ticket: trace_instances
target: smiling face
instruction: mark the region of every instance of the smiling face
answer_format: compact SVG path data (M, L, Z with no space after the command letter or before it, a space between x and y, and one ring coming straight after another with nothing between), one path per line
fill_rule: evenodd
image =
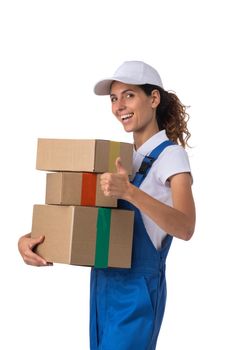
M142 89L135 85L126 84L116 81L112 83L110 95L112 106L112 112L116 117L122 124L126 132L133 132L134 136L135 143L137 148L154 134L159 131L155 115L156 115L156 109L160 101L160 95L158 90L153 90L151 96L147 96Z

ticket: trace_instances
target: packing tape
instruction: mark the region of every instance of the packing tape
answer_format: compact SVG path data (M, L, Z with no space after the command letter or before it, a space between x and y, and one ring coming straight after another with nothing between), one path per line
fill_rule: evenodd
M111 208L98 208L97 223L96 243L95 262L94 266L98 268L104 268L108 267L109 244L110 238L111 213Z
M97 174L91 173L83 173L82 176L82 181L81 200L81 205L84 206L95 206L96 200L96 194L97 178Z
M116 158L120 156L120 142L110 141L109 159L109 172L116 172L116 169L115 164Z

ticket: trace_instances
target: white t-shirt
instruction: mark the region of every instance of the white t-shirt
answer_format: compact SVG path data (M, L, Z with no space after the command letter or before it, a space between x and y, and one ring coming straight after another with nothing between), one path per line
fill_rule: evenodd
M141 184L140 189L149 194L149 195L166 204L172 206L172 201L170 185L167 179L173 175L184 172L191 172L189 161L187 153L181 145L173 145L165 148L158 158L153 164L145 179ZM149 139L136 151L134 149L133 160L133 175L138 171L145 156L150 154L151 151L162 142L168 139L165 130L162 130L154 135ZM146 229L151 240L156 248L160 248L163 240L167 233L164 231L153 221L146 215L141 212L142 218Z

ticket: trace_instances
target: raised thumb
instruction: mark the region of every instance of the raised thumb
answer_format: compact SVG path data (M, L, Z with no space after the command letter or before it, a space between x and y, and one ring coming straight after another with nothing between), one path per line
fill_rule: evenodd
M116 160L115 164L116 166L116 170L118 174L127 174L127 172L125 168L123 166L120 158L119 156Z

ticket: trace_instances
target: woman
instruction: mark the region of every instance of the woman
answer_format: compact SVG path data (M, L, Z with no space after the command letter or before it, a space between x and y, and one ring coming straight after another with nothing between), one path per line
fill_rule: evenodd
M114 74L112 78L103 80L97 83L94 90L97 95L110 95L113 113L127 132L132 132L135 146L133 165L135 176L133 182L129 182L128 175L117 158L116 165L117 172L113 174L107 173L102 175L101 180L102 189L105 195L120 198L119 207L135 210L134 238L133 247L132 268L127 270L113 269L92 269L91 288L91 320L90 324L91 344L91 349L112 350L151 350L155 348L164 312L166 297L165 262L173 236L188 241L193 235L195 223L195 208L191 188L192 180L188 158L184 148L190 135L187 128L187 115L184 107L175 94L167 92L163 89L162 81L157 71L149 65L139 61L129 61L123 63Z
M188 241L193 235L195 223L195 208L191 189L192 179L190 167L187 154L184 148L190 135L187 128L187 115L184 107L175 94L165 91L160 77L157 71L146 63L139 61L127 61L122 64L111 78L102 80L96 84L94 90L97 95L110 95L113 113L127 132L132 132L134 141L133 171L135 176L131 182L118 157L116 161L116 173L106 173L101 176L101 186L105 196L113 196L119 198L119 207L135 211L134 235L132 261L132 267L128 269L92 269L91 278L90 307L90 350L150 350L155 349L158 336L163 317L166 300L165 262L172 240L173 236ZM38 239L32 239L29 234L19 238L19 250L26 263L39 266L49 264L33 252L34 247L43 241L43 235Z

